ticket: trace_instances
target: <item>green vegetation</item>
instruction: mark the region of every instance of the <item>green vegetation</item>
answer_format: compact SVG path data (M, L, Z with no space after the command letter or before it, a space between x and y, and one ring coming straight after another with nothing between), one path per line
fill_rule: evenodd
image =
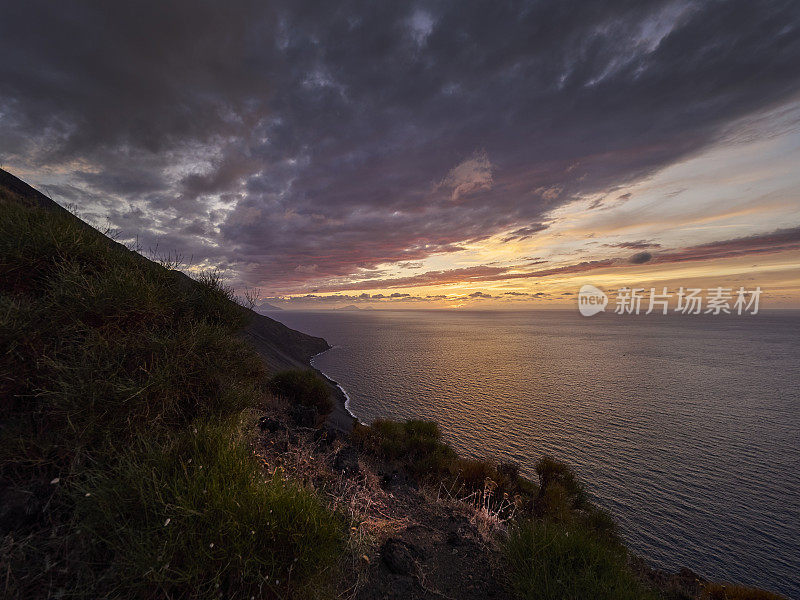
M274 395L283 397L294 404L301 404L315 408L321 414L327 414L332 410L333 406L328 386L317 373L309 369L294 369L277 372L269 381L269 389Z
M248 410L261 402L263 389L326 414L331 408L328 387L312 370L282 371L269 378L262 361L238 335L248 316L216 273L201 275L196 282L175 270L173 263L156 264L112 241L67 213L28 206L0 190L0 524L3 597L230 598L312 596L329 591L345 547L344 520L327 509L315 493L285 478L279 469L268 475L254 459L246 431L254 431ZM480 497L479 508L510 524L503 550L510 585L527 599L647 599L657 597L634 577L612 516L591 504L584 488L569 466L546 457L536 463L538 485L520 476L516 465L461 458L443 440L436 422L379 420L370 427L356 425L352 438L364 451L403 468L423 481L445 485L455 498ZM705 600L773 600L780 596L742 586L707 584L701 593Z
M267 378L262 361L238 336L247 312L233 302L232 294L213 273L194 281L165 265L155 264L113 242L67 213L30 207L0 197L0 398L0 493L6 518L0 561L4 566L3 597L33 598L66 595L82 597L242 597L291 594L324 583L341 551L344 525L310 491L262 471L241 432L241 411L258 403Z
M649 599L658 596L637 580L627 563L627 551L618 534L616 525L609 513L591 504L584 488L570 467L549 457L544 457L535 465L539 481L539 490L530 516L512 525L504 550L510 580L514 589L524 598L540 600L568 598L575 599Z
M353 434L356 442L366 451L384 460L399 462L411 473L428 482L444 483L461 494L482 490L490 491L490 502L484 494L480 505L501 517L515 517L509 522L510 532L504 544L504 557L511 585L522 597L533 599L647 599L658 597L638 581L628 566L626 552L610 514L590 504L585 489L569 466L545 456L536 464L539 486L520 476L516 465L461 458L441 440L441 433L436 423L423 421L402 422L379 420L369 426L358 425Z
M382 459L401 462L411 474L425 481L446 484L456 496L487 490L491 496L491 509L507 511L515 507L532 507L538 489L536 485L519 475L518 466L510 464L500 464L493 461L460 458L452 448L441 440L441 432L436 422L416 420L402 422L387 420L377 420L370 426L357 424L353 433L354 441L368 452Z
M513 526L505 546L505 554L513 587L518 594L526 599L545 600L580 599L591 600L628 600L658 598L656 594L644 588L635 578L627 566L624 547L606 543L587 527L561 524L549 521L526 520Z
M379 419L370 426L358 424L354 430L354 439L366 450L384 459L395 460L402 458L410 463L411 467L418 472L442 473L457 458L455 452L448 446L441 442L441 433L437 423L418 420L410 420L403 422Z

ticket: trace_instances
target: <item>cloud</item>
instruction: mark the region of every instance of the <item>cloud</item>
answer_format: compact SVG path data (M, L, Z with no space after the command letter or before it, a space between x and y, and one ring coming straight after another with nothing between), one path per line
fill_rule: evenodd
M638 240L636 241L627 241L603 244L604 247L632 249L637 249L641 250L655 248L660 248L661 244L646 240Z
M657 253L643 252L635 254L629 259L605 259L584 261L550 268L519 272L516 268L485 265L447 270L431 271L414 276L395 278L378 278L350 284L333 285L322 290L328 292L341 291L349 289L415 287L434 285L536 279L552 276L586 272L603 268L618 267L648 263L674 263L725 258L800 250L800 227L775 230L770 233L750 236L665 251Z
M554 185L549 187L541 187L536 189L535 193L545 200L552 201L556 200L560 196L563 191L563 186Z
M630 257L630 264L643 264L648 262L652 259L653 255L648 252L639 252Z
M539 223L534 225L520 228L514 231L510 234L501 239L503 243L514 241L522 241L531 237L536 233L547 229L547 225Z
M33 0L5 5L0 30L0 162L58 190L56 200L75 199L85 213L109 219L128 236L138 235L145 247L160 244L227 270L237 283L267 287L277 294L350 285L372 270L453 252L471 243L545 222L548 212L578 197L610 194L720 140L730 123L789 101L800 91L798 18L793 3L755 3L748 0L638 3L625 1L500 4L487 11L484 3L455 1L407 3L241 2L231 6L196 2L52 3ZM446 269L418 280L451 281ZM512 276L501 271L482 276Z
M670 251L654 255L654 262L663 263L672 263L719 259L800 250L800 226L778 229L773 232L713 242Z
M511 267L503 267L484 265L446 270L432 271L413 276L393 278L379 278L361 281L357 283L334 284L320 288L319 292L333 292L349 290L376 288L399 288L454 284L538 278L550 276L581 272L603 267L613 266L617 261L611 259L603 260L585 261L578 263L534 271L522 272L512 271Z
M486 191L491 189L493 181L492 172L492 166L485 151L478 152L471 158L454 167L440 183L438 187L449 190L451 200L456 201L462 196L480 191Z

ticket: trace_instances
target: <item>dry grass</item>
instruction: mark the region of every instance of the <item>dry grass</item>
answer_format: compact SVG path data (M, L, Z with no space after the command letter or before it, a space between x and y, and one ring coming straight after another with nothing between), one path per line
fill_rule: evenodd
M254 440L253 451L267 473L300 483L308 489L313 490L329 510L344 517L348 533L346 547L339 560L339 570L342 576L335 594L345 598L354 597L367 581L367 570L381 542L408 527L413 522L406 516L395 512L391 505L391 496L381 486L374 464L367 457L359 459L359 472L356 476L339 472L332 467L336 455L345 444L340 439L327 446L314 440L313 432L297 428L262 433ZM254 428L258 416L266 414L282 423L288 423L289 403L278 397L262 411L254 411L249 418Z

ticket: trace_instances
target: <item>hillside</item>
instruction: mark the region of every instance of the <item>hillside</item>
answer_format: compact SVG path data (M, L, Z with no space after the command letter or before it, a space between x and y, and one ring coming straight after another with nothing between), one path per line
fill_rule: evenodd
M245 333L270 369L277 370L296 367L305 367L312 356L329 348L325 340L295 331L276 321L244 307L239 308L245 314L248 323L245 328ZM66 218L87 227L80 219L40 192L18 178L0 168L0 202L13 202L56 212ZM133 255L139 260L151 262L145 257L133 252L110 238L104 238L104 242L116 248L121 252L127 252ZM176 276L188 286L196 288L199 284L179 271L175 271Z
M266 473L252 454L253 423L273 397L268 391L276 371L295 366L306 367L309 357L329 347L322 339L303 335L237 304L231 290L213 273L198 274L196 281L168 265L155 263L116 243L6 172L0 172L0 530L3 598L97 597L218 597L285 596L327 586L344 541L344 523L313 491L275 473ZM322 419L313 407L305 407L304 416L313 422ZM321 381L319 391L327 401L331 388Z

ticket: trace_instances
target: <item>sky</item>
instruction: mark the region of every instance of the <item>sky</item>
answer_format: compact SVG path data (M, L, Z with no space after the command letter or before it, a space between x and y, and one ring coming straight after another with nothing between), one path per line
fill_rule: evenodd
M585 282L610 290L622 287L761 287L763 307L800 307L800 5L797 1L633 1L249 2L0 2L0 165L146 254L182 257L189 273L218 268L236 290L253 289L263 301L285 308L335 307L350 304L372 308L445 307L517 308L567 306Z

